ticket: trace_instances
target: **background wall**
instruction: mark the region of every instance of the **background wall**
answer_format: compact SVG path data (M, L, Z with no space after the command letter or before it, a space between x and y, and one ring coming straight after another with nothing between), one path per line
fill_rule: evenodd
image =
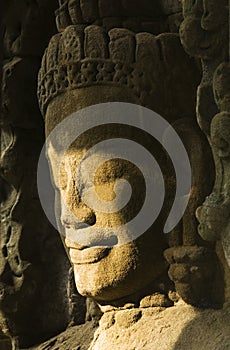
M41 208L37 193L36 178L38 157L44 142L44 122L39 110L36 93L37 87L37 75L43 53L51 37L56 31L54 12L58 6L57 0L7 0L2 2L4 8L2 25L3 33L3 73L2 88L1 121L0 193L1 205L0 260L0 324L5 333L12 337L14 346L26 347L42 341L66 328L71 321L72 317L77 296L72 295L75 291L68 291L69 279L68 271L70 266L59 236L51 226L45 216ZM84 299L79 313L76 322L84 322Z

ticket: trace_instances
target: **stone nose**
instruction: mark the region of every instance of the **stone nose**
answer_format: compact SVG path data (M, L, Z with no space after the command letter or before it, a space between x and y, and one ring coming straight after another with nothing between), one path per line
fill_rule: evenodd
M67 228L71 228L78 229L83 228L87 226L91 226L95 225L96 221L96 216L94 212L91 209L84 206L85 207L74 208L74 211L70 211L65 208L67 207L62 207L62 211L61 220L63 226Z
M60 201L61 199L61 221L64 226L74 227L84 225L82 224L93 226L96 222L96 216L93 210L89 207L83 202L78 188L76 188L76 185L71 176L69 180L68 178L66 189L62 191Z

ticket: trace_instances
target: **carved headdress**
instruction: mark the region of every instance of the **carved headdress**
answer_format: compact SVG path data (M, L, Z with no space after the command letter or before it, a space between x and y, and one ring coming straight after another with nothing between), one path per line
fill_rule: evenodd
M125 87L131 90L133 95L137 97L138 103L150 108L163 115L178 117L178 112L182 115L190 113L193 109L191 95L195 97L197 87L188 82L194 82L194 75L200 81L194 64L185 53L181 45L178 34L172 33L163 33L157 36L149 32L141 32L140 28L131 31L129 26L116 28L108 30L102 19L108 16L112 24L110 9L115 13L119 9L127 17L137 15L139 19L148 13L153 14L149 23L154 23L153 17L161 11L150 0L136 1L136 8L131 0L102 1L84 1L70 0L68 1L60 1L60 7L57 12L57 23L60 33L53 36L43 58L42 65L39 75L39 83L38 94L41 111L45 115L47 107L51 100L68 90L72 90L90 86L116 86ZM89 11L95 11L102 20L94 21L92 16L87 20L81 19L87 4ZM183 92L183 96L189 96L189 100L182 99L179 90ZM177 51L177 62L175 62L174 55ZM59 19L65 15L66 19Z
M133 90L134 94L140 97L141 94L151 92L152 79L149 76L149 69L152 65L151 59L153 59L150 51L154 49L154 41L155 37L150 34L135 34L125 29L113 29L107 34L102 27L96 26L89 26L85 28L82 26L72 25L66 28L64 32L56 35L51 40L49 46L43 58L42 65L39 76L39 88L38 92L41 109L44 115L47 107L51 100L68 89L74 89L96 85L110 85L119 86L124 85Z

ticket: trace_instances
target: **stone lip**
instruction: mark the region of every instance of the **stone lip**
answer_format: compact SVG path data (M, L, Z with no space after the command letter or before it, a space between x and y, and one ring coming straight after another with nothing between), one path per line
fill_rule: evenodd
M82 264L90 264L98 262L108 255L108 254L111 249L107 248L99 247L89 247L91 248L86 248L82 250L72 249L70 249L70 257L73 264L81 265Z

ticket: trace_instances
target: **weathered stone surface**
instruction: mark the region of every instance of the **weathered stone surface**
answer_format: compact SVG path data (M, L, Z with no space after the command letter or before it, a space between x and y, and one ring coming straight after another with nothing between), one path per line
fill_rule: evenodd
M200 350L213 349L228 349L230 340L229 335L229 325L230 319L229 306L219 311L210 310L202 311L191 307L182 303L174 307L165 309L155 308L128 310L106 313L100 321L100 325L94 336L94 340L91 345L90 350L105 350L109 347L118 350L128 350L132 349L139 350L156 350L160 349L165 350L182 350L186 348L193 350L202 349Z
M67 0L62 2L59 8L56 12L56 19L58 30L62 31L71 24L75 25L84 24L89 25L93 24L98 25L102 25L107 31L113 28L124 28L129 29L135 32L147 31L156 34L166 31L178 32L179 24L178 22L179 16L173 20L173 16L180 14L180 20L182 20L181 16L182 12L181 3L177 0L172 1L164 0L154 2L147 0L142 1L142 2L130 0L110 0L109 2L105 0ZM171 17L169 21L169 26L167 22L167 17Z
M183 20L183 16L182 12L178 12L178 13L173 14L169 16L168 17L167 19L168 31L174 33L178 33L179 31L180 26Z
M229 64L225 62L229 51L228 13L226 0L217 2L210 0L207 1L202 1L198 4L185 1L183 5L185 19L181 26L180 31L182 42L188 52L193 55L201 58L203 65L203 79L198 91L198 104L197 108L199 124L209 139L212 149L215 161L216 173L216 181L211 195L207 197L204 204L197 211L197 217L200 222L199 232L203 238L209 241L221 240L223 245L228 263L230 258L230 226L229 183L229 132L230 128L229 123Z
M37 83L37 76L42 54L50 38L55 31L55 21L54 10L58 6L56 1L26 1L10 1L5 4L4 18L1 24L4 33L3 50L3 76L1 88L1 122L0 189L1 211L0 259L0 327L7 336L11 337L14 348L28 346L44 340L66 328L70 321L74 324L84 322L86 310L84 301L75 290L68 290L69 278L68 272L70 265L59 237L48 222L40 206L37 190L37 164L40 151L45 140L44 135L44 126L36 95ZM83 306L78 308L74 307L78 303Z
M59 334L58 336L51 339L43 344L27 349L28 350L65 350L71 350L75 349L82 350L88 350L93 337L97 327L94 322L88 322L83 325L73 327L69 328L64 332Z
M198 90L197 105L197 116L200 127L209 137L210 133L210 126L213 116L218 112L214 98L213 89L213 75L219 64L220 64L226 59L228 52L228 13L226 5L228 1L222 0L218 3L212 0L197 1L193 2L187 0L183 2L184 20L181 25L180 30L180 37L185 50L192 56L198 57L202 59L203 69L203 77ZM215 18L215 20L211 20L211 18Z
M0 244L0 322L2 330L13 339L14 348L31 346L39 343L69 326L80 325L68 328L64 333L33 349L65 350L82 349L103 350L111 349L146 350L212 349L221 350L229 348L230 253L229 150L230 125L228 43L228 0L179 1L175 0L148 1L120 0L59 0L59 9L56 1L12 1L7 2L4 23L4 45L1 166L1 201L3 205ZM101 168L95 180L97 191L105 201L113 199L115 178L127 179L136 190L131 204L118 215L107 216L93 211L82 203L75 185L76 165L86 149L105 138L130 136L154 152L164 174L167 195L160 219L137 242L110 250L94 251L99 261L82 264L87 257L92 260L93 253L88 254L67 237L65 243L74 268L69 270L70 266L60 240L46 220L39 206L36 185L36 165L40 149L44 141L43 122L36 100L36 76L43 51L55 29L53 25L55 8L58 33L51 39L43 59L39 79L39 102L46 121L47 135L58 123L77 110L97 103L121 101L143 105L159 113L170 122L179 135L188 153L192 167L193 179L189 205L180 223L168 236L162 235L162 225L172 203L176 184L171 162L156 142L132 129L100 127L82 137L65 156L61 172L54 166L57 149L48 148L48 154L52 164L55 183L71 211L63 210L61 219L67 230L76 213L88 225L119 225L136 215L142 203L144 182L138 169L120 160L109 162ZM207 140L194 120L196 108L199 125L210 142L213 158ZM200 223L198 236L195 212L205 199L204 205L196 212ZM86 301L76 290L74 275L78 289L82 295L93 298ZM197 309L183 303L181 299L189 304L202 307L208 310ZM216 172L214 189L210 196L214 181L214 166ZM103 315L98 330L95 330L103 311ZM218 241L217 245L205 241ZM92 156L91 165L96 161ZM184 19L182 24L182 4ZM100 304L101 312L95 300Z
M169 307L173 305L173 303L166 295L157 293L150 296L147 296L142 299L140 303L140 307L142 308L155 307Z
M185 54L177 34L162 34L156 37L148 33L134 34L126 29L112 29L108 34L97 26L89 26L84 31L84 43L82 26L70 26L61 34L53 38L44 57L40 74L41 83L38 91L41 107L44 113L49 101L66 90L70 90L87 86L101 84L105 85L109 83L117 85L122 84L131 88L137 97L141 99L142 104L153 109L171 120L177 119L178 115L195 115L195 100L197 85L200 79L200 74L194 62ZM94 40L94 52L88 49L90 35ZM71 34L73 30L78 33L76 39L71 42L66 42L67 37L75 38L76 34ZM173 81L178 81L173 89L164 89ZM179 64L173 60L173 56L176 49ZM144 52L145 58L141 58L140 49ZM54 47L57 47L55 54L53 54ZM190 86L189 81L194 82ZM68 49L72 52L67 54Z
M4 56L7 57L19 56L19 57L28 55L37 56L42 54L51 34L54 34L54 17L53 15L54 11L57 7L57 0L48 1L42 0L35 2L22 0L18 2L12 0L7 2L7 6L6 6L3 20L5 29L4 34Z
M64 333L44 344L38 347L33 348L33 350L51 350L60 349L67 350L78 349L107 350L108 346L116 350L128 350L132 349L139 350L158 350L159 348L164 350L185 349L186 347L192 350L197 350L198 346L201 350L212 349L214 345L216 349L221 350L229 347L229 333L228 329L229 317L229 306L220 311L208 310L204 311L196 309L184 304L181 304L176 307L166 309L154 308L119 311L105 313L100 322L99 329L91 328L90 324L74 327ZM94 333L94 339L89 348L89 341L91 342Z
M35 57L33 58L26 57L24 58L15 57L6 61L3 67L3 84L2 89L3 99L1 120L16 127L28 129L42 128L42 119L39 112L36 94L36 78L39 66L39 59ZM29 85L31 89L27 89ZM30 118L32 114L34 117Z
M229 195L230 191L229 170L230 154L229 144L230 136L230 119L229 88L228 84L229 64L224 63L219 66L216 71L214 77L214 91L218 108L221 112L215 115L211 124L211 134L210 140L216 162L216 182L212 193L206 200L203 206L198 209L197 216L200 222L199 231L203 238L210 241L221 240L226 256L227 261L230 267L230 199Z
M85 34L84 53L85 57L94 58L100 58L104 59L108 58L109 54L107 44L108 38L105 32L102 27L94 26L90 26L85 29Z
M207 254L199 254L199 246L207 245L198 237L195 210L200 205L213 184L211 173L213 165L207 142L197 126L192 120L194 116L195 95L198 82L199 73L194 62L189 59L182 49L177 34L162 34L156 37L148 33L135 34L125 29L112 29L107 36L98 26L89 26L85 31L84 43L80 39L79 44L75 47L77 40L71 31L77 32L79 26L69 26L60 36L56 36L57 46L65 50L66 43L62 46L63 39L69 32L73 42L74 55L63 62L62 57L59 50L52 61L53 72L46 68L46 62L53 57L52 42L45 55L40 73L39 88L40 103L45 115L47 135L51 132L55 125L80 108L102 102L113 101L125 101L139 103L159 111L171 122L175 120L174 126L184 143L191 160L193 172L193 185L190 203L183 220L183 227L172 233L173 239L169 238L171 248L170 253L173 259L167 256L168 262L171 266L169 270L171 279L175 284L176 289L183 299L194 305L220 305L223 301L223 281L219 286L220 293L209 293L217 275L221 275L218 269L218 263L212 244L207 250ZM143 285L153 281L157 268L152 269L152 281L146 274L146 281L140 276L138 268L134 273L133 265L137 257L132 249L115 249L113 254L106 256L101 263L103 269L111 271L110 275L101 276L96 263L89 266L81 266L78 262L83 259L72 241L67 238L66 243L70 251L70 256L75 266L75 272L77 287L81 294L89 296L101 302L113 300L126 297L141 290L140 281ZM93 216L92 210L79 204L78 194L74 189L73 180L76 166L83 155L85 149L90 149L93 141L112 137L111 131L96 130L81 140L70 152L66 153L63 170L67 183L60 184L58 177L58 170L53 162L58 156L58 151L52 146L48 152L55 176L56 187L62 186L60 192L73 213L67 210L63 212L62 217L63 222L74 222L74 213L88 222ZM56 73L65 66L75 65L75 80L60 89L61 84L57 84L57 91L53 91L55 86L46 84L46 77ZM104 50L98 50L96 56L90 59L81 55L82 47L87 47L89 32L104 48L108 47L109 57L104 59ZM100 222L120 223L116 215L107 218L98 213ZM165 244L160 242L154 242L154 247L163 252ZM210 176L209 181L203 181L207 166L210 166ZM177 52L180 58L180 65L174 63L173 52ZM175 257L184 246L184 256L180 261ZM119 260L123 253L124 261L115 267L113 259ZM191 117L187 119L177 118L182 112L183 107L186 115ZM112 166L107 168L108 178L113 178ZM123 281L122 273L123 269L131 276ZM104 70L104 79L100 81L102 73L101 69L110 65L111 69ZM116 166L122 169L122 174L129 174L121 163ZM125 211L124 218L131 215L134 209L130 207L129 213ZM141 249L138 248L143 267L147 261L142 260ZM144 242L140 243L143 250L149 251ZM194 253L194 261L190 260L190 252ZM172 76L167 80L166 72L170 72ZM65 77L70 82L67 68ZM193 149L199 145L198 150L195 155ZM203 167L204 153L207 164ZM185 74L189 74L189 78L185 81ZM157 265L162 274L164 269ZM132 180L132 171L128 177ZM197 284L197 291L192 287ZM163 80L164 86L158 83ZM84 50L85 54L91 51ZM183 97L181 89L183 85ZM61 81L61 76L57 81ZM134 278L135 273L138 277Z
M163 13L167 15L171 15L175 13L178 13L182 11L182 5L180 0L163 0L159 3L161 3L161 7L163 11Z
M1 331L0 334L0 344L1 350L11 350L12 348L10 339L5 336L4 335Z

